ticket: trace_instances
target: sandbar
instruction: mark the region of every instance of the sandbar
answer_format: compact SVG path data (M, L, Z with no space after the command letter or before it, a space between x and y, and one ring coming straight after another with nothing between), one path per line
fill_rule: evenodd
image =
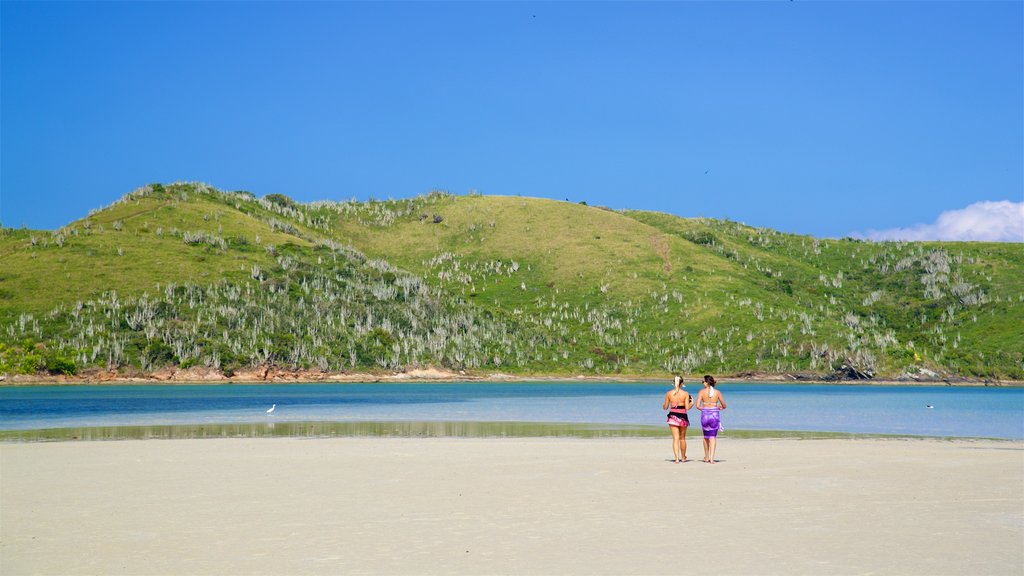
M901 439L720 439L718 464L702 463L699 437L690 434L690 463L673 464L668 439L478 438L274 438L20 443L0 443L0 574L222 575L227 574L814 574L1024 574L1024 441Z

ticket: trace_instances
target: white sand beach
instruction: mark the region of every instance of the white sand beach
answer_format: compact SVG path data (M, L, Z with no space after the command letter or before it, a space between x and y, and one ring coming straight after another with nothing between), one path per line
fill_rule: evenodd
M1024 574L1024 442L914 440L720 440L718 465L702 464L699 436L690 434L690 463L673 464L668 439L413 439L391 438L174 440L0 444L0 572L4 574L124 574L128 575L281 574L1010 574Z

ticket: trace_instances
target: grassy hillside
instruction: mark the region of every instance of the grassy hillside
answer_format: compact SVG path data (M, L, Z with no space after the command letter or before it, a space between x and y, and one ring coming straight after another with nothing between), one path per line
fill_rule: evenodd
M120 367L150 370L166 364L215 366L226 370L269 364L308 369L402 369L430 364L462 369L523 373L804 372L897 376L925 370L963 376L1024 378L1024 246L1017 244L945 243L884 243L815 239L708 219L685 219L661 213L622 211L540 199L434 193L411 200L298 204L281 195L258 199L246 193L222 193L197 183L147 187L54 233L4 229L0 241L0 372Z

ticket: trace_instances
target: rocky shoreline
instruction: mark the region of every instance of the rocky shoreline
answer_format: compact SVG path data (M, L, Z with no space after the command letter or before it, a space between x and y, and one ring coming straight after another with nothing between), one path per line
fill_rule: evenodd
M64 385L176 384L382 383L391 382L516 382L539 381L570 382L631 382L670 381L670 374L640 374L618 375L514 374L455 371L430 367L399 372L326 372L310 370L288 370L272 365L234 371L230 375L214 368L164 368L153 372L92 370L73 375L54 375L48 374L0 376L0 386ZM898 377L854 377L844 374L742 372L731 374L716 375L721 381L740 380L744 382L871 385L937 385L993 387L1024 387L1024 381L998 380L942 375L926 370L911 374L904 374ZM685 376L686 382L699 382L700 375Z

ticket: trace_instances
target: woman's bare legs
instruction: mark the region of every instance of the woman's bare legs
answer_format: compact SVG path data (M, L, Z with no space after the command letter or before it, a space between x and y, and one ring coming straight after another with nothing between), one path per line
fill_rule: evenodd
M686 435L687 427L679 427L679 440L678 444L681 455L681 459L683 462L687 461L686 455L687 449Z
M713 464L715 461L715 452L717 441L717 437L709 438L709 462Z
M704 454L704 462L708 462L710 461L709 456L709 438L705 437L703 440Z
M680 461L680 428L676 426L669 426L672 434L672 446L674 458L677 463Z

